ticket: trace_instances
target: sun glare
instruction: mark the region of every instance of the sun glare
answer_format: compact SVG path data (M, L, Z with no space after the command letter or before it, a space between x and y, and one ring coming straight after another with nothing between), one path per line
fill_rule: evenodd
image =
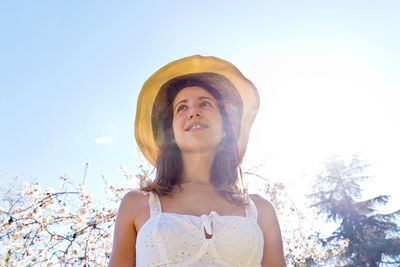
M322 163L328 156L333 154L348 158L355 154L359 154L361 158L372 164L375 168L372 172L376 175L386 176L395 174L388 172L387 167L393 160L393 152L400 150L400 143L396 137L400 134L399 126L396 122L393 113L394 106L390 97L393 92L389 82L362 59L351 53L338 52L330 54L309 51L294 51L290 54L275 53L258 58L256 62L251 62L248 66L257 66L247 72L254 74L251 78L259 90L261 102L260 109L251 133L249 144L244 163L244 168L250 168L264 161L263 175L275 181L280 181L293 185L296 192L309 192L309 181L305 177L312 177L322 167ZM390 180L395 187L399 186L398 182ZM381 192L389 190L382 187ZM385 180L391 177L380 177Z

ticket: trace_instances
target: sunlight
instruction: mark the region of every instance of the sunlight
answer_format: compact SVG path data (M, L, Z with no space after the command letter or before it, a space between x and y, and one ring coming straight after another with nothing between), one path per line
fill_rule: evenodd
M372 173L396 187L400 184L383 176L397 173L393 169L395 165L391 165L391 173L387 168L394 160L394 153L400 149L400 141L395 137L400 135L400 128L394 116L398 108L390 100L394 91L388 80L377 72L371 64L367 64L367 60L350 51L334 51L330 54L307 49L294 51L289 54L276 52L262 56L249 63L248 73L253 74L251 78L259 89L261 102L260 109L252 130L248 148L244 162L245 170L266 160L266 165L262 172L268 178L293 185L294 194L302 194L308 191L309 180L303 179L315 175L322 163L329 155L334 154L347 158L354 154L359 154L361 158L374 165ZM383 186L378 190L388 193L387 184L383 183L374 183L375 195L377 191L376 186Z

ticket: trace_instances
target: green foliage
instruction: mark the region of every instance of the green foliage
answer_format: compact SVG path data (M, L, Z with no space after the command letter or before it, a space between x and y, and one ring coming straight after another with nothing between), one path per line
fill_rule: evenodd
M389 263L387 259L396 264L400 263L400 227L397 225L396 220L400 214L400 210L389 214L380 214L376 208L380 205L384 205L388 202L390 197L387 195L382 195L369 199L361 201L361 191L360 183L370 177L361 174L368 165L361 161L355 156L348 165L344 161L337 158L331 158L325 165L324 171L318 175L314 185L314 191L310 196L314 202L312 206L327 216L327 220L336 222L340 226L327 238L320 238L320 241L326 246L331 246L341 241L348 240L348 247L334 260L344 266L376 266L384 262Z

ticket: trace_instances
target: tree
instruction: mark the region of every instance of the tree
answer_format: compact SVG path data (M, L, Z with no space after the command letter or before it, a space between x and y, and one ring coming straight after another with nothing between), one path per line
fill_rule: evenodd
M66 176L60 176L60 188L56 190L49 188L43 190L37 182L24 182L21 188L12 184L8 189L0 190L0 266L103 266L107 264L111 252L114 221L119 203L123 195L132 187L136 187L150 176L151 168L139 165L140 173L133 175L126 167L121 166L120 171L126 179L126 186L117 187L107 182L103 174L105 199L106 204L96 204L91 194L87 192L83 183L76 187L72 180ZM315 212L297 208L286 192L283 184L273 182L257 174L255 168L244 173L249 176L256 176L262 179L261 187L258 192L268 198L274 203L281 224L286 258L289 266L305 266L310 261L321 266L324 262L326 253L316 239L313 224L315 220ZM85 176L90 164L86 163Z
M336 230L327 238L320 238L320 240L325 246L329 247L342 241L347 240L348 246L335 260L342 265L349 266L377 266L381 263L394 264L400 263L400 228L396 223L396 219L400 214L400 210L387 214L378 213L377 206L386 204L390 197L387 195L382 195L366 200L361 200L361 191L360 183L371 177L363 174L364 169L369 166L354 156L350 163L346 164L343 160L333 157L325 164L325 168L317 177L313 187L314 191L310 196L314 201L312 207L316 207L320 213L327 215L327 220L332 221L339 224Z
M325 266L329 254L337 254L342 252L347 245L347 242L340 242L329 249L324 248L318 238L318 227L323 220L322 216L317 214L316 209L303 206L296 205L296 201L291 198L285 184L279 182L275 182L261 175L259 169L265 164L263 163L250 169L243 173L249 180L252 176L257 179L249 184L252 190L272 202L275 208L279 221L282 234L284 251L286 262L288 267Z

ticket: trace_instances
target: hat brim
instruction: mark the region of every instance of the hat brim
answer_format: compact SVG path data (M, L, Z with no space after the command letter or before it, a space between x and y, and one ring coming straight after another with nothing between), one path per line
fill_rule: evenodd
M247 146L250 128L258 111L259 105L259 96L256 88L251 81L244 77L238 69L232 64L227 61L214 57L205 57L197 55L189 57L183 58L172 62L163 67L153 74L144 84L138 97L135 124L135 138L138 146L144 156L154 167L158 158L159 149L156 143L152 122L153 105L163 85L169 81L180 76L205 73L214 73L222 76L228 80L233 85L241 99L242 105L242 115L240 119L240 127L237 139L238 150L241 161L243 157Z

